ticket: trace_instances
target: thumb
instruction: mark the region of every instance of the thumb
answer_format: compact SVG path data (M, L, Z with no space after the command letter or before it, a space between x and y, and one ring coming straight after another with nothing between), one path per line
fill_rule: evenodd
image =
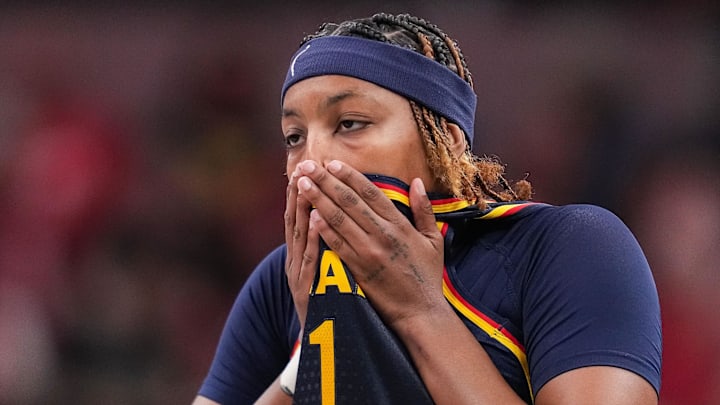
M410 206L414 219L416 229L428 237L434 236L439 233L436 223L435 215L432 209L432 205L428 197L423 183L421 179L415 178L411 183L409 195Z

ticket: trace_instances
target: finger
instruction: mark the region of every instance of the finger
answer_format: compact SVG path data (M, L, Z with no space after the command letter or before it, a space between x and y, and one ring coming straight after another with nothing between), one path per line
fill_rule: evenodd
M306 177L302 177L298 180L298 184L301 194L309 200L315 208L310 214L313 225L317 230L320 235L337 254L344 258L350 258L350 255L355 255L355 249L351 248L348 243L344 243L344 241L353 241L354 244L361 245L365 245L370 242L368 233L358 225L348 213L336 204L334 200L328 196L310 179ZM370 211L365 207L366 212ZM342 239L339 235L343 235Z
M307 314L307 310L310 292L318 266L319 244L319 235L311 222L307 229L307 243L303 246L301 258L296 261L298 270L296 274L296 279L293 289L293 297L300 325L304 327Z
M304 257L307 245L310 204L303 195L299 194L295 200L295 215L294 213L295 222L293 226L291 238L292 249L291 253L294 270L293 277L293 282L296 282L300 279L303 266Z
M417 178L411 182L409 195L411 212L412 212L416 229L427 237L435 237L439 235L439 231L437 225L431 202L428 197L423 183L421 179Z
M349 166L339 161L331 161L325 169L312 161L305 161L298 164L299 175L309 178L315 184L322 194L331 200L335 206L339 207L350 216L367 231L375 229L366 225L374 225L372 218L368 218L368 214L377 210L390 216L398 213L393 204L378 187L368 180L366 176ZM315 206L320 208L319 202L312 198L322 198L323 196L315 194L309 189L300 191L306 193ZM334 213L321 210L324 218L333 226L335 226ZM338 221L344 219L341 215L337 216ZM300 178L298 184L302 187L303 182Z
M302 265L298 281L298 283L302 292L309 294L310 290L318 265L319 246L320 236L318 230L313 221L309 221L307 236L307 241L303 255Z
M357 252L346 240L343 236L329 225L321 216L317 210L310 213L310 227L316 232L317 232L329 248L342 256L347 256L350 252L357 257Z
M352 191L340 188L341 192L337 194L338 204L342 206L346 203L352 203L352 199L356 194L363 201L377 214L384 219L392 221L396 220L398 216L402 216L388 197L362 173L347 165L340 161L334 160L329 163L326 167L329 172L344 185L350 188ZM318 182L322 188L323 183L319 180Z
M407 227L411 227L410 223L385 194L363 174L349 166L339 161L332 161L324 168L320 167L313 162L306 161L299 165L300 175L304 175L313 182L307 182L302 178L298 180L298 184L302 190L319 210L324 220L337 231L344 235L346 239L355 241L361 237L360 232L368 234L385 235L388 223ZM312 186L317 186L317 192Z
M285 216L285 239L287 248L286 267L286 272L291 289L293 288L298 279L301 268L302 257L305 247L307 235L308 217L309 205L306 199L299 195L297 187L297 171L291 177L287 189L287 196Z
M297 190L297 177L295 173L291 178L288 188L288 194L285 217L285 232L287 249L286 268L286 274L300 324L302 329L306 318L308 297L314 274L313 270L315 261L305 253L314 251L307 246L308 235L312 235L309 226L309 213L310 205L304 197ZM316 241L314 250L317 251L317 243Z
M362 173L339 161L332 161L326 166L328 171L336 178L349 187L360 197L362 202L367 205L368 209L363 208L361 212L363 215L353 217L371 237L382 241L386 246L390 246L393 250L393 255L407 255L406 245L403 241L408 234L415 231L408 218L399 210L385 193L373 183Z
M294 254L293 244L295 229L297 202L296 204L297 197L296 176L293 174L290 179L286 191L286 205L284 215L284 228L286 247L287 251L285 268L289 283L296 278L293 274L294 268L294 262L293 264Z
M295 225L297 192L296 179L295 175L293 173L288 183L286 190L286 202L284 216L284 223L285 239L288 249L288 253L291 249L294 229Z

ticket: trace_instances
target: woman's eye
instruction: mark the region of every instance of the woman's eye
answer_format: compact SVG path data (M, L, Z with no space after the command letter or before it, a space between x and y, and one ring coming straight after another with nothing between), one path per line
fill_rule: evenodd
M338 129L341 130L355 130L360 129L366 126L367 124L366 122L351 120L345 120L341 121Z
M284 137L284 139L286 147L290 148L296 146L300 141L301 143L301 136L298 134L290 134Z

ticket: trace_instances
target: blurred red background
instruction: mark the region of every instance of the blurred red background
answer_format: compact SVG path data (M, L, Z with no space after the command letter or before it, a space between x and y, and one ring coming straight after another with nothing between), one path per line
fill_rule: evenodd
M94 6L81 2L0 6L0 220L0 404L158 404L191 402L212 358L219 333L234 298L252 268L271 248L283 242L284 154L279 127L279 92L289 58L303 37L322 23L369 15L377 11L408 12L430 19L459 41L472 70L479 98L475 148L479 154L497 155L508 165L509 178L527 178L535 185L535 199L553 203L589 202L607 207L624 219L637 235L655 273L663 311L665 350L661 404L720 404L720 318L713 312L720 304L720 248L720 12L711 2L611 3L535 2L382 2L340 6L329 2L305 2L299 7L271 1L261 6L224 3L212 7L193 2Z

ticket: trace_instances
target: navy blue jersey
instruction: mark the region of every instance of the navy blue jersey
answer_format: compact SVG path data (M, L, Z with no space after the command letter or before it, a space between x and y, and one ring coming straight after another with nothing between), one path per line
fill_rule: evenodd
M302 343L302 349L293 404L341 404L345 405L366 404L433 404L430 396L403 345L390 329L386 327L368 301L359 285L355 282L347 265L332 251L323 246L319 269L309 297L308 309Z
M605 365L628 369L645 378L659 391L661 351L659 306L654 282L643 253L627 227L611 212L592 205L554 206L528 203L496 204L483 213L456 199L434 199L439 223L446 236L444 282L445 296L516 392L528 402L546 382L563 372L584 366ZM326 278L323 293L310 298L295 403L318 403L323 392L321 352L331 346L334 357L333 394L338 403L396 403L408 393L415 396L412 403L431 402L400 341L381 324L349 273L330 252L318 274L348 279ZM198 393L223 404L246 404L255 401L285 367L300 330L284 271L286 250L283 245L266 257L248 279L231 310L209 373ZM374 179L401 210L407 205L406 187ZM319 277L313 287L315 294L319 285Z

